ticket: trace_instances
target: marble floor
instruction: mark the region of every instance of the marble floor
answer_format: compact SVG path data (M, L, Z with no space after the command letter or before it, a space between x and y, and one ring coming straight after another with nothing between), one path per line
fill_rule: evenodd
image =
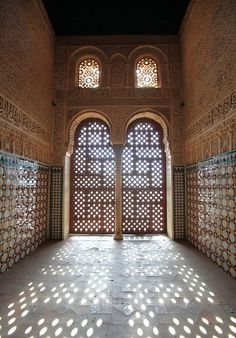
M191 337L236 338L236 281L205 256L185 242L174 242L163 235L158 236L126 236L123 241L115 241L109 236L71 236L67 240L58 242L49 241L0 277L0 337L30 338L53 337L102 338L111 337L116 338Z

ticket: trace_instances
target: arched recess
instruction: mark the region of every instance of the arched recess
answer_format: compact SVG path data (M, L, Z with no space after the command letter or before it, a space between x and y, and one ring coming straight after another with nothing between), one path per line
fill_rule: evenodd
M75 134L77 129L85 120L89 120L91 119L103 121L108 126L110 130L111 135L111 124L109 120L102 113L94 111L84 112L80 113L76 116L74 118L70 123L67 130L67 149L65 158L64 169L64 176L63 199L63 229L62 233L64 239L69 235L70 213L70 193L71 161L71 156L74 150L74 146Z
M129 83L131 87L135 87L136 71L136 66L137 60L141 58L143 56L149 56L153 58L157 63L160 67L160 75L161 87L168 87L169 85L168 60L166 54L159 48L147 45L143 45L145 46L138 47L133 50L129 55L128 59L129 71L129 78L130 82Z
M162 128L163 134L163 138L164 148L166 156L166 170L165 174L166 180L166 219L167 233L169 237L173 239L174 237L173 213L173 195L172 172L172 165L170 149L169 145L168 128L168 123L165 118L158 114L150 111L146 111L144 112L139 112L134 115L127 121L125 129L126 133L130 125L134 122L140 120L145 119L156 122Z
M125 87L127 83L127 60L124 55L123 55L119 53L112 55L112 56L109 61L109 75L110 79L109 83L111 87Z

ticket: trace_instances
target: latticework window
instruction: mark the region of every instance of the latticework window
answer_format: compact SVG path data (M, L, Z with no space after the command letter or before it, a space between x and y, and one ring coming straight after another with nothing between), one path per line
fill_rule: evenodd
M95 59L90 58L85 60L84 60L77 65L76 74L76 84L78 87L85 88L95 88L99 87L100 79L100 67L98 63Z
M141 88L148 87L152 87L156 88L160 87L160 81L159 68L157 63L153 58L149 57L144 57L138 61L136 67L136 86Z
M128 131L127 139L123 154L122 162L123 178L123 233L160 233L165 232L166 225L165 222L166 215L165 170L165 156L162 133L162 129L158 125L146 120L139 120L131 125Z
M70 233L114 233L115 219L115 161L114 152L110 143L109 128L105 123L99 120L89 120L82 124L77 131L75 138L75 148L72 157L71 178L71 212Z

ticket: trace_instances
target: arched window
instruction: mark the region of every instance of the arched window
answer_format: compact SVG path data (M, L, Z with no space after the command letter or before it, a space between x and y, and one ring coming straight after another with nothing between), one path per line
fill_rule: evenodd
M75 83L76 81L76 86L83 88L95 88L99 87L100 83L100 68L99 64L96 60L92 58L89 58L84 60L77 64L76 71L76 76Z
M136 65L136 87L144 88L147 87L152 87L156 88L160 87L160 76L159 65L152 57L146 56L138 60L137 64Z
M114 233L115 219L115 158L113 149L110 140L110 134L109 127L102 121L95 119L86 120L80 124L75 134L75 140L74 153L72 154L71 171L71 208L70 231L72 233L92 234L96 233L100 234L105 233Z
M164 233L166 230L166 201L165 156L163 137L163 132L159 124L155 123L150 120L141 119L132 123L128 129L126 142L123 153L122 162L123 184L123 233Z

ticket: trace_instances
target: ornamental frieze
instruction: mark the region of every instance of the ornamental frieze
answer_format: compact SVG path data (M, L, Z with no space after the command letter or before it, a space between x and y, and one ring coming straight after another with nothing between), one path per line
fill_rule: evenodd
M128 105L126 106L133 105L142 105L147 107L150 106L158 105L163 106L170 106L171 102L171 98L128 98L108 97L110 98L85 98L67 99L67 106L75 107L76 106L83 106L87 107L90 106L94 107L96 106L103 105L108 106L106 105L113 106L113 105L117 106Z
M93 89L88 88L82 89L84 88L78 88L67 90L67 99L84 98L104 98L108 97L117 98L136 98L134 99L141 98L170 98L171 94L171 89L167 88L121 88L91 88ZM56 96L61 97L61 91L57 89Z
M236 116L234 115L228 119L227 118L227 123L223 123L212 128L211 131L203 135L201 135L193 140L188 140L185 147L186 159L186 163L189 164L202 160L220 153L222 153L236 149Z
M169 122L170 120L170 114L171 110L169 106L167 107L160 107L156 105L154 105L151 107L146 105L140 106L131 105L127 106L129 107L117 105L119 106L101 106L97 105L94 110L101 112L109 119L109 118L113 120L115 125L118 123L125 123L125 121L131 117L131 116L139 111L155 111L160 113L164 115ZM67 127L70 122L74 116L85 111L92 111L94 108L93 106L88 106L76 108L72 108L68 106L66 119Z
M38 123L17 107L14 105L12 103L2 96L0 96L0 117L4 120L13 125L19 128L21 128L26 132L33 135L35 137L40 139L41 141L49 143L50 141L50 136L49 132Z
M187 138L192 138L197 136L213 126L218 123L222 122L225 118L233 113L234 113L234 109L236 108L236 93L232 93L231 95L205 115L189 128L187 132Z
M1 121L0 130L0 149L7 152L16 154L31 159L36 160L40 162L46 163L50 163L51 155L51 149L49 145L39 141L35 139L23 131L21 131L17 128L7 123L8 122Z

